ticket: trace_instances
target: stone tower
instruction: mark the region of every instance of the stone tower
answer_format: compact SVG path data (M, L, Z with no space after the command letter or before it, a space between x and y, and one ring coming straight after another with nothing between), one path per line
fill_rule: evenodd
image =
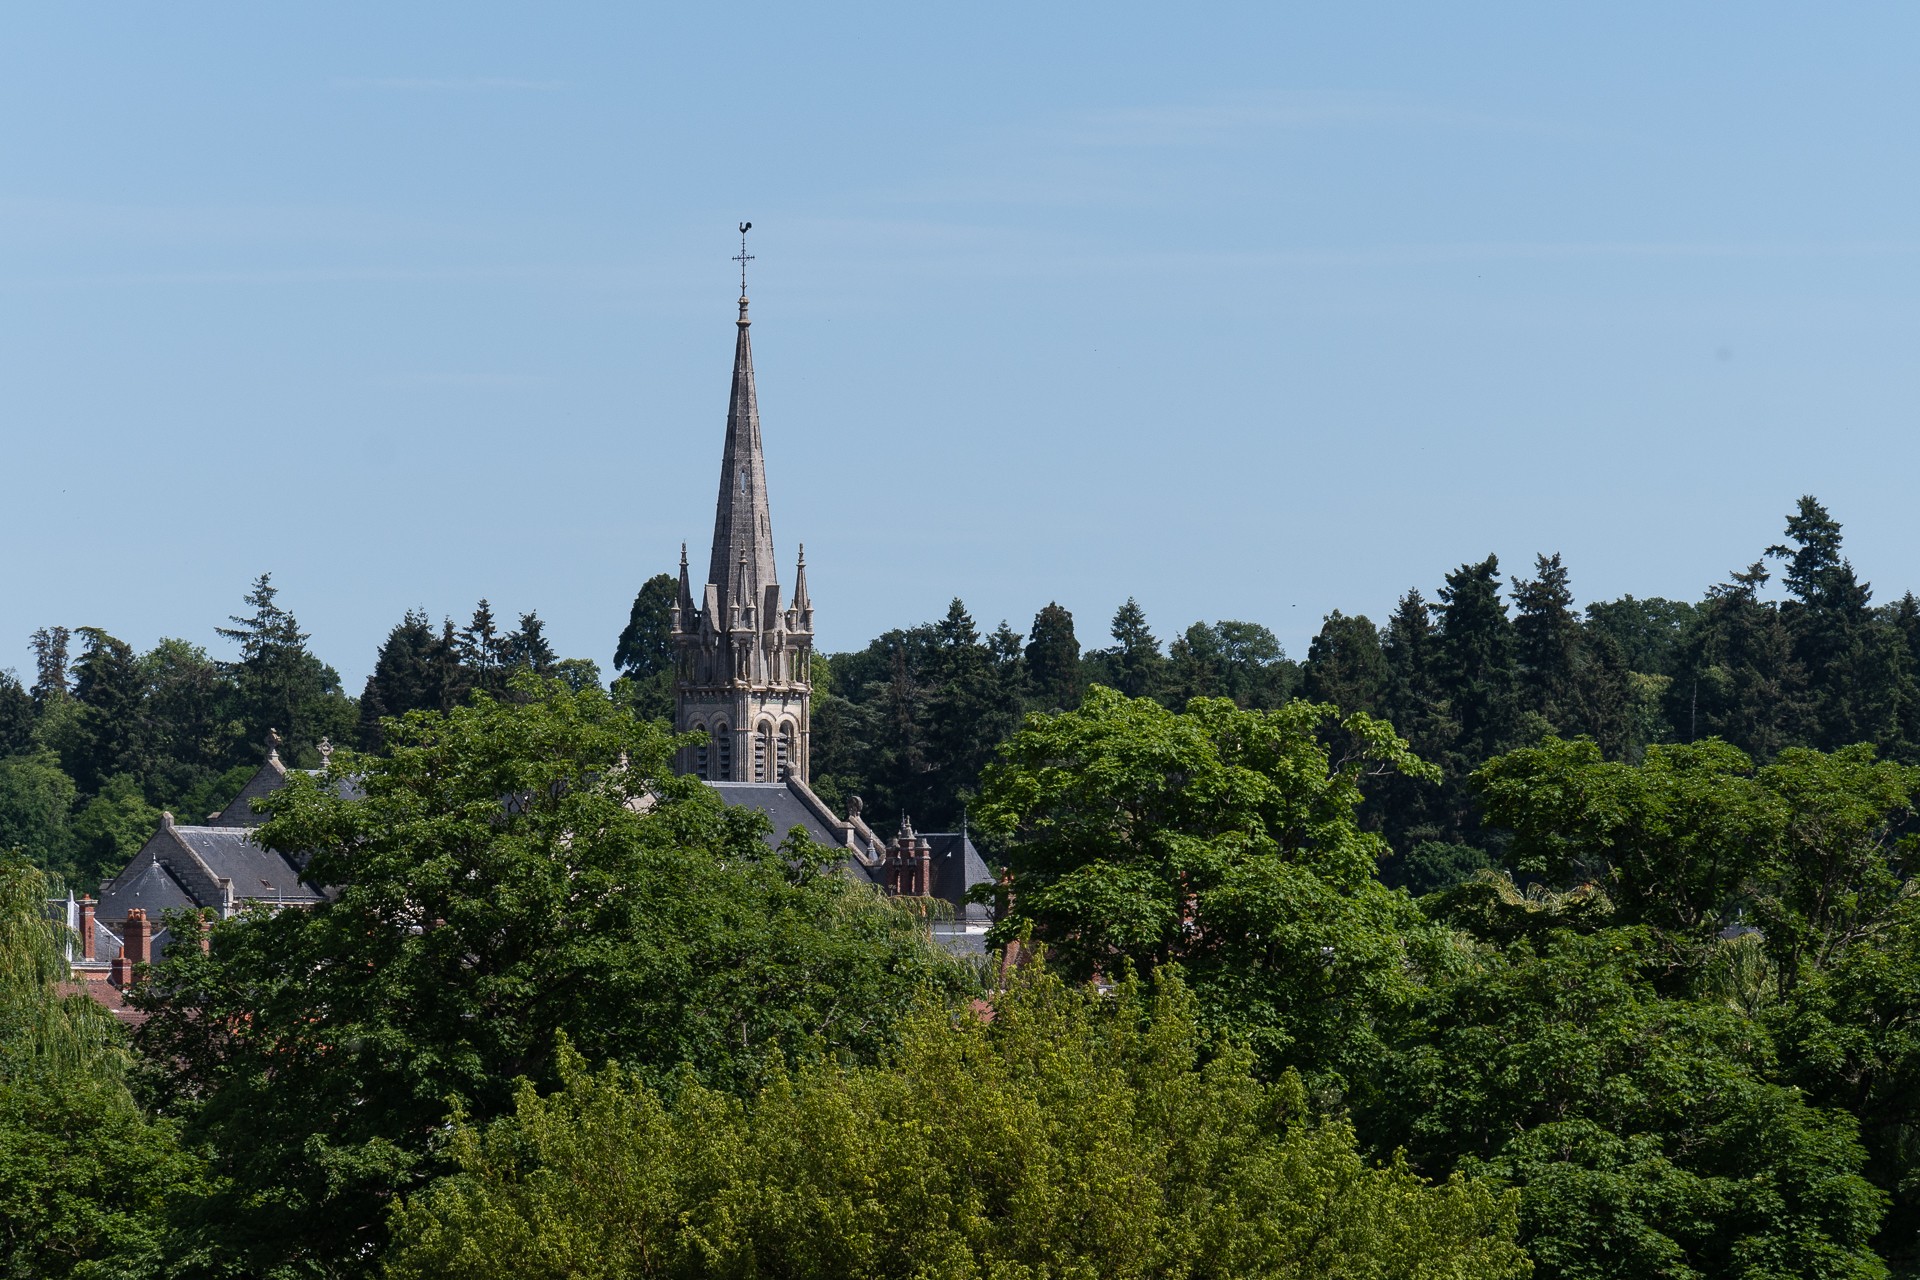
M748 301L743 287L711 556L702 595L694 597L684 543L682 548L677 599L670 618L675 655L675 727L680 732L703 731L708 745L685 750L680 769L712 781L781 782L790 777L808 781L813 620L801 549L792 599L782 608L775 561L749 331Z

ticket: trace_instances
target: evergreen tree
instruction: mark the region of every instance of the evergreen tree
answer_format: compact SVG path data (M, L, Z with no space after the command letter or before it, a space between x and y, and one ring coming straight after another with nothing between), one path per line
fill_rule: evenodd
M1161 651L1160 643L1150 630L1144 612L1133 598L1129 598L1116 612L1111 625L1114 646L1104 652L1106 675L1120 692L1130 697L1156 697L1164 680L1166 660Z
M1807 711L1807 672L1795 655L1792 639L1778 610L1758 597L1771 574L1758 562L1710 589L1699 623L1688 636L1680 661L1680 671L1666 692L1667 720L1682 742L1718 736L1760 760L1769 760L1783 748L1808 738L1812 720Z
M379 653L360 700L359 738L364 750L379 750L385 743L379 720L419 710L449 711L455 703L454 694L459 681L458 660L443 631L436 631L423 610L411 609L390 632Z
M1447 576L1436 611L1439 618L1438 684L1448 700L1459 729L1458 748L1474 763L1489 758L1512 746L1515 723L1514 629L1501 599L1498 559L1492 555L1478 564L1464 565Z
M148 775L152 763L146 742L144 706L146 681L131 646L98 628L84 627L78 630L87 647L75 665L73 697L80 710L60 746L64 767L83 793L96 793L108 777L117 774Z
M1568 573L1558 552L1551 556L1537 555L1534 579L1512 578L1515 615L1513 622L1516 687L1520 709L1538 714L1554 732L1572 732L1578 719L1576 682L1582 644L1580 621L1574 611Z
M488 599L482 598L478 603L468 625L458 635L458 654L468 682L473 687L488 693L496 693L503 686L508 664L506 660L506 638L500 633Z
M36 655L36 679L31 692L37 706L43 707L50 702L65 697L68 692L68 650L70 635L69 628L56 626L35 630L30 641Z
M1304 672L1303 691L1308 700L1334 704L1344 712L1363 711L1375 715L1382 714L1389 677L1388 666L1379 631L1365 615L1348 617L1336 609L1325 618L1322 628L1310 644Z
M542 675L551 672L557 661L557 656L544 635L544 623L534 611L520 614L519 627L505 637L502 643L503 664L509 671L524 668Z
M1812 495L1801 497L1796 513L1787 519L1787 543L1768 547L1766 555L1787 562L1783 581L1790 598L1780 612L1800 668L1817 677L1810 685L1808 710L1816 745L1828 750L1863 740L1888 748L1900 741L1900 704L1905 673L1904 638L1872 614L1870 585L1859 581L1850 563L1841 554L1841 526Z
M1006 723L1008 704L1001 694L993 652L981 641L972 618L959 598L953 600L946 616L935 625L934 688L927 707L926 738L929 777L924 809L915 817L926 828L956 826L964 796L972 790L995 748L1012 727ZM1014 653L1019 639L1013 636Z
M0 759L30 750L35 717L33 698L12 669L2 669L0 673Z
M1078 706L1082 694L1080 646L1075 635L1072 614L1056 602L1051 602L1035 616L1025 652L1026 672L1030 682L1035 709L1045 711L1071 710Z
M636 595L627 624L619 637L614 658L614 668L635 681L644 681L672 670L674 658L671 636L671 613L677 593L677 580L668 574L657 574L647 580Z
M277 590L263 572L244 600L254 612L231 617L232 627L217 628L217 634L240 646L240 661L228 665L237 685L237 702L243 727L242 741L262 741L269 731L281 731L291 763L317 763L316 744L323 738L349 736L358 722L357 708L342 692L337 672L310 652L295 616L276 603Z

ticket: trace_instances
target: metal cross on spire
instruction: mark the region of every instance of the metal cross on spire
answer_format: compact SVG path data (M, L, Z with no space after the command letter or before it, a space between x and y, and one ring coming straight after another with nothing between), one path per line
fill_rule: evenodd
M739 228L742 242L740 254L733 259L741 264L741 291L743 298L746 294L746 264L754 259L746 250L746 234L751 228L751 222L741 222Z

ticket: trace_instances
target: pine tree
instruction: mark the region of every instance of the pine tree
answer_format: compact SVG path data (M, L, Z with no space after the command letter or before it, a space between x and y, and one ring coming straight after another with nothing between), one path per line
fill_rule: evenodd
M1031 685L1033 705L1038 711L1071 711L1079 705L1082 692L1080 647L1075 635L1072 614L1056 602L1051 602L1035 616L1025 652L1026 672Z
M981 641L974 623L961 600L955 597L945 618L935 625L935 688L929 700L926 727L928 790L919 820L927 825L956 825L964 796L976 786L982 769L1011 728L1007 723L1008 700L1003 696L993 654ZM1018 636L1012 636L1013 653L1018 653Z
M458 652L470 686L491 694L503 687L506 668L505 638L499 631L489 601L483 597L478 603L468 625L458 635Z
M1710 589L1699 620L1683 648L1679 671L1666 692L1666 717L1678 739L1688 742L1718 736L1761 761L1769 760L1782 749L1808 739L1812 723L1807 704L1807 673L1795 654L1793 640L1778 610L1758 597L1771 575L1761 561Z

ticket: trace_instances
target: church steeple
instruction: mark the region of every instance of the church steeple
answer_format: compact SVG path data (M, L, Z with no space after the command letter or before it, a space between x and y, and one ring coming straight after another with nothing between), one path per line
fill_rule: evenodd
M732 384L709 570L702 593L695 595L684 546L671 624L675 652L675 724L678 732L704 734L707 745L683 748L678 768L714 782L805 783L809 772L813 622L802 552L792 602L782 608L775 564L743 273ZM751 224L742 224L741 264L746 269L745 234Z
M739 301L738 331L708 580L728 592L723 608L758 606L764 598L764 587L777 582L749 328L748 300L744 293ZM745 560L744 574L736 571L742 556Z

